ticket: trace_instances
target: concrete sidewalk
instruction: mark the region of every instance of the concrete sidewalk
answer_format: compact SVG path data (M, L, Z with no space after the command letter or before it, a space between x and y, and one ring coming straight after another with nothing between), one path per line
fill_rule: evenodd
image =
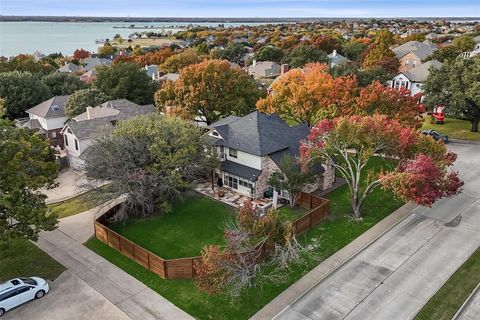
M343 248L328 258L292 285L260 310L253 316L249 319L255 320L273 319L279 313L288 306L301 295L327 276L344 263L353 257L376 240L382 235L400 222L410 214L413 209L417 207L417 204L410 203L403 206L388 216Z
M124 312L131 318L141 320L174 319L193 319L192 317L155 292L139 281L105 259L90 250L60 230L40 233L37 246L43 250L66 267L75 275Z
M479 283L460 308L451 320L475 320L479 318L480 312L480 283Z

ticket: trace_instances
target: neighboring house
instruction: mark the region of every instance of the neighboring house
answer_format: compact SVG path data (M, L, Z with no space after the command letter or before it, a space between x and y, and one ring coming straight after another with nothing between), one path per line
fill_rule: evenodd
M112 64L112 60L111 59L95 57L84 58L83 62L85 66L84 68L88 71L89 71L99 66L108 66Z
M160 77L159 77L158 81L161 83L166 81L169 80L174 82L179 79L179 74L177 73L169 73L164 75Z
M157 65L151 64L153 65L145 65L144 70L145 70L147 75L154 81L157 81L160 77L159 69Z
M438 49L431 41L426 40L422 42L416 41L410 41L392 49L400 63L399 71L406 71L415 67L421 64L423 59L425 59Z
M243 117L231 116L221 119L207 127L208 131L205 135L210 143L216 147L221 160L221 167L217 174L217 179L221 179L222 183L241 194L255 198L263 198L265 191L271 190L268 181L273 172L279 171L279 164L285 155L298 156L301 139L305 139L309 133L309 128L305 125L290 126L276 114L267 115L258 111L255 111ZM333 167L324 165L317 168L320 175L319 180L308 187L308 193L317 189L325 189L331 187L335 179ZM279 191L280 196L288 198L284 191Z
M248 73L254 77L255 79L268 78L274 78L280 75L281 71L281 66L278 64L274 62L270 61L262 61L258 62L254 60L252 65L248 67Z
M469 52L464 52L460 55L464 58L472 58L478 56L480 56L480 36L477 36L474 38L475 42L475 46L473 50Z
M425 63L419 65L414 68L398 73L392 80L388 82L388 85L393 88L404 88L410 90L413 97L417 94L424 92L422 88L423 84L428 77L431 68L437 69L442 67L442 63L436 60L432 60Z
M72 73L76 72L81 69L78 65L68 62L70 63L65 62L65 64L59 68L58 67L57 72L66 73Z
M113 128L118 121L122 120L126 120L136 116L144 115L150 113L156 112L155 106L151 105L138 105L126 99L108 101L94 108L90 107L83 113L73 118L66 123L62 130L64 138L64 147L67 152L69 166L78 170L82 170L84 165L85 156L85 152L92 143L99 131L105 128Z
M92 83L96 78L96 70L94 69L91 70L86 72L79 77L82 81L88 84L88 83Z
M328 56L330 63L330 67L334 67L338 65L343 64L350 62L352 61L349 59L339 54L338 54L336 50L332 50L334 51L330 54Z
M68 98L68 94L64 96L57 96L45 101L34 107L26 110L29 116L28 118L17 121L17 126L31 129L39 132L40 134L49 139L52 146L63 146L63 138L61 132L65 122L69 118L65 115L64 108L65 104Z

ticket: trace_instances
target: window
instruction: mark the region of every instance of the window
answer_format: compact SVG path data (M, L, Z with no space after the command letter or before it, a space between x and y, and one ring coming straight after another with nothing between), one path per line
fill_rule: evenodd
M237 158L237 150L235 149L229 148L229 156L232 157Z
M24 286L17 289L17 294L20 294L28 291L32 288L29 286Z
M17 290L15 289L13 289L9 291L0 295L0 301L3 301L8 299L16 295L17 294Z
M68 146L68 138L66 134L64 137L65 145Z
M79 150L78 141L77 139L74 139L75 143L75 149L78 151Z
M405 60L405 65L408 66L409 64L409 60Z
M239 179L239 184L244 187L246 188L253 189L253 183L252 185L251 181L240 178Z
M212 131L211 134L212 135L218 137L219 135L216 131Z
M224 182L230 187L234 189L238 189L238 179L234 177L227 175L225 175L225 180Z
M52 131L51 133L51 137L54 138L56 138L56 131Z
M70 128L67 128L67 132L71 134L73 134L73 133Z

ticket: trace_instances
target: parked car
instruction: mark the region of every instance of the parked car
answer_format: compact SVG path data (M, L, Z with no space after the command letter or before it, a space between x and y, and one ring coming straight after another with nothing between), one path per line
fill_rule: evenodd
M49 292L49 286L46 280L38 277L22 277L18 278L15 278L0 284L0 317L5 314L8 310L12 309L24 303L34 299L39 299Z
M431 129L427 129L429 130L424 130L423 129L422 134L429 136L431 136L433 139L442 141L445 143L449 142L448 141L448 136L440 133L435 130Z

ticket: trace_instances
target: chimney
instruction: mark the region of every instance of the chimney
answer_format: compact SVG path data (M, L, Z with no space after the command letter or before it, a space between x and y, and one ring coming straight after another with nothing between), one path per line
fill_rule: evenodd
M256 60L254 58L252 65L252 66L256 66Z
M332 55L334 58L337 54L337 53L336 49L334 49Z
M282 64L280 69L281 73L281 75L282 75L288 72L289 70L289 64Z
M87 116L87 120L93 119L90 117L94 116L92 114L93 108L91 106L87 106L86 111Z

